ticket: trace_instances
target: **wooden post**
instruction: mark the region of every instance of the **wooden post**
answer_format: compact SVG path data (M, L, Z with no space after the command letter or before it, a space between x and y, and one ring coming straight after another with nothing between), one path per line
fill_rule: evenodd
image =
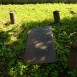
M10 12L9 15L10 13L10 20L11 24L16 24L16 17L14 12Z
M55 11L53 12L54 18L54 23L60 23L60 18L59 11Z
M68 60L68 65L69 69L77 69L77 42L75 42L77 41L73 42L71 46L69 55Z

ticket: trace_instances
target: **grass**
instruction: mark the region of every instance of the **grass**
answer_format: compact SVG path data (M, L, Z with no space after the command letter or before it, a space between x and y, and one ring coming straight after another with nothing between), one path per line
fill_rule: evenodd
M75 69L66 71L67 67L67 63L69 51L70 46L73 40L77 40L77 15L73 14L70 13L68 9L68 8L72 8L77 11L77 4L70 4L56 3L54 4L33 4L15 5L0 5L0 39L0 77L47 77L48 73L49 73L50 76L55 77L61 77L59 76L62 72L66 72L71 77L77 77L77 70ZM25 45L26 41L28 32L29 29L35 27L48 26L46 25L51 25L52 27L53 34L54 38L54 42L56 50L58 62L57 64L46 64L43 68L41 64L37 65L38 64L34 65L24 64L22 61L23 51L24 53ZM60 12L61 21L61 25L57 24L53 24L53 11L55 10L59 10ZM15 11L17 19L17 24L13 25L10 24L9 13L11 11Z

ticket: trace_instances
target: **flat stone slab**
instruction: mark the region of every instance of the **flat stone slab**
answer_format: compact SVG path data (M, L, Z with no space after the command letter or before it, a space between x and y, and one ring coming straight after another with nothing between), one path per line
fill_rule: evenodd
M29 32L26 45L26 49L23 57L24 61L24 63L35 64L47 63L51 63L56 62L56 54L53 41L53 35L51 30L51 26L47 26L43 27L37 28L32 28Z

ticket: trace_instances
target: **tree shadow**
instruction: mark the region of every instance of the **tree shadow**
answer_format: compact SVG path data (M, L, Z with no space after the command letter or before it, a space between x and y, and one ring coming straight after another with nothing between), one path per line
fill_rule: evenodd
M0 66L1 70L0 68L0 74L3 76L7 77L11 76L14 77L15 75L18 76L22 76L25 75L24 76L28 74L28 75L33 73L35 74L36 72L41 73L42 71L41 77L43 73L44 76L45 70L49 69L50 73L51 71L51 76L53 71L55 72L54 70L59 71L56 73L63 72L60 70L64 70L63 71L67 68L67 59L69 50L71 43L73 40L77 40L77 18L76 16L71 18L67 17L63 18L61 21L61 25L59 24L53 24L52 20L45 20L41 22L37 21L39 22L23 22L20 27L20 28L19 30L19 26L15 29L11 30L4 32L6 31L0 31L0 50L1 50L0 52L2 55L0 59L1 61ZM34 70L33 65L29 65L28 69L27 70L23 68L23 69L22 73L24 73L21 75L21 70L19 70L19 68L22 69L21 67L24 65L25 66L26 66L28 65L23 63L22 59L24 52L24 51L26 47L27 38L28 34L28 31L33 28L48 26L48 25L53 27L52 28L52 29L54 41L55 47L57 54L57 56L59 60L58 59L58 64L55 64L54 68L53 70L53 65L50 63L51 64L46 64L46 65L43 69L42 65L43 66L42 64L38 65L40 68L41 69ZM10 40L11 35L10 37L9 32L14 32L14 34L15 36L17 32L17 39L16 41L9 44L6 43ZM10 73L9 75L7 71L10 71L11 72L10 68L11 70L12 68L15 69L11 71L14 71L14 74L12 74ZM19 67L18 64L20 62L22 62L22 63ZM31 76L33 77L32 74ZM31 69L32 67L33 69ZM48 75L48 72L47 73Z
M7 49L6 44L5 46L6 42L8 42L10 39L10 35L8 33L10 32L4 31L0 31L0 76L2 74L3 75L4 74L5 76L7 67L8 62L6 56L8 52Z
M66 29L65 29L67 33L70 37L71 41L76 40L77 40L77 15L69 18L65 17L62 21L63 25L67 26L66 27Z
M54 30L53 29L53 34L55 38L54 37L55 41L55 45L57 53L58 58L59 60L58 61L59 65L59 67L60 65L63 70L63 72L67 73L67 71L65 70L69 69L68 66L68 57L70 50L69 50L71 45L73 41L77 40L77 16L76 15L72 17L66 17L61 20L61 25L57 25L53 26Z

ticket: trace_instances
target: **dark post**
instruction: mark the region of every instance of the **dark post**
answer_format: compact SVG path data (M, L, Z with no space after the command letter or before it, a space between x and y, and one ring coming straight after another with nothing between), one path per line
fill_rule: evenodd
M16 17L14 12L10 12L10 20L11 24L16 24Z
M60 23L60 18L59 11L55 11L53 12L54 18L54 23Z
M77 42L75 42L77 41L73 42L71 46L69 55L68 60L68 65L69 69L77 69Z

